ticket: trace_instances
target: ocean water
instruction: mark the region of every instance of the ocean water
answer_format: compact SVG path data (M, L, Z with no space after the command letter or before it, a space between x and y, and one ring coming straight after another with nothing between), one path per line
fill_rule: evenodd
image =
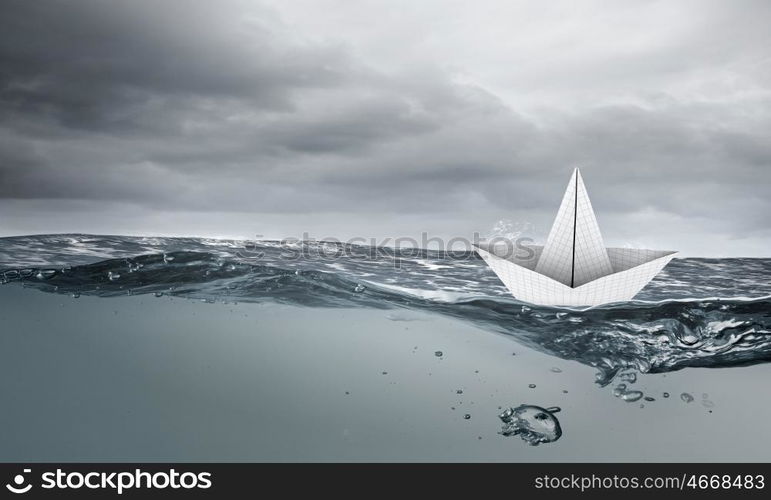
M390 249L315 242L289 243L77 235L50 235L0 238L0 384L5 409L0 415L0 461L134 460L248 461L768 461L771 457L770 403L767 397L771 355L771 259L676 259L632 302L582 310L532 306L513 299L483 262L472 253Z

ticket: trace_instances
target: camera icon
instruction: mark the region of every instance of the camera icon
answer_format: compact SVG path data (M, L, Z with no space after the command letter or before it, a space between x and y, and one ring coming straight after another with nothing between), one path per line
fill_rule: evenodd
M18 494L22 494L28 492L32 488L32 484L27 484L25 487L24 484L27 478L22 474L16 474L13 479L13 484L10 483L6 484L6 488L13 493ZM31 469L23 469L23 473L26 474L31 472Z

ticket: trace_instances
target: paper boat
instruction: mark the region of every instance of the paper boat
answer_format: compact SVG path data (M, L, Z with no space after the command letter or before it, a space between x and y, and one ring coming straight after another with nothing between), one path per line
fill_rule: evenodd
M474 245L476 250L516 298L533 304L563 306L591 306L630 300L658 274L677 252L673 251L605 247L596 218L579 170L575 169L546 242L543 246L532 245L516 248L509 242L491 242Z

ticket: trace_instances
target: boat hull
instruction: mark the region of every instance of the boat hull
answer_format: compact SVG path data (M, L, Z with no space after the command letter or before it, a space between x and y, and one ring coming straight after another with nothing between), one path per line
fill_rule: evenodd
M482 248L474 247L477 252L495 273L516 299L538 305L577 307L590 307L615 302L629 301L647 285L666 265L675 256L677 252L661 252L649 251L654 258L596 279L577 287L573 288L542 274L504 258L497 256ZM629 255L633 257L641 250L629 249Z

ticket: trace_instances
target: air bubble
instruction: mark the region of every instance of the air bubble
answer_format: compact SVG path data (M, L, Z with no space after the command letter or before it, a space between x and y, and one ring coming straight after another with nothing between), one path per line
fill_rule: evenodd
M634 391L627 391L623 394L621 395L621 399L628 402L634 402L639 400L643 397L643 393L640 391L632 390Z
M643 397L643 393L641 391L633 390L628 390L626 384L620 384L614 388L613 393L614 397L618 397L627 402L634 402L639 400Z
M498 416L504 424L500 433L504 436L512 436L516 435L532 446L556 441L561 437L562 433L559 421L553 414L561 411L559 407L544 408L533 405L521 405L514 408L509 408Z

